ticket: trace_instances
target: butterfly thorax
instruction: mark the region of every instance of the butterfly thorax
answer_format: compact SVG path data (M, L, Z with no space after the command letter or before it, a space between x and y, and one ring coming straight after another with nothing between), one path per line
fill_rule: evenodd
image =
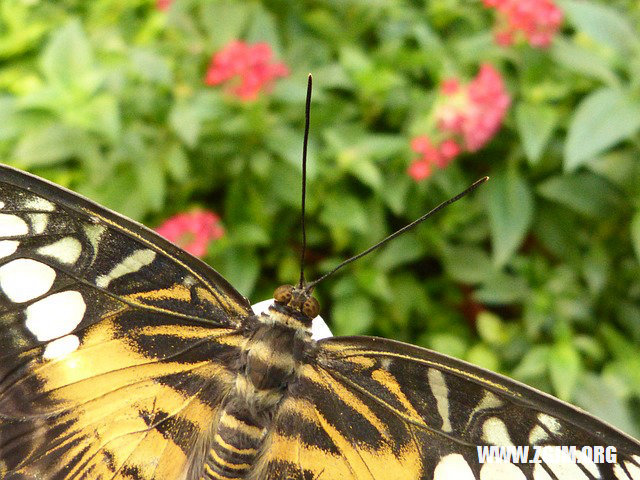
M297 370L306 352L313 348L314 342L311 338L311 318L299 308L305 305L304 299L296 306L299 298L294 300L294 305L280 301L282 297L277 290L274 296L276 300L246 331L246 339L239 362L235 384L226 398L215 425L212 440L204 466L204 479L242 479L248 476L261 450L272 419L278 405L295 379ZM317 305L314 299L311 305Z

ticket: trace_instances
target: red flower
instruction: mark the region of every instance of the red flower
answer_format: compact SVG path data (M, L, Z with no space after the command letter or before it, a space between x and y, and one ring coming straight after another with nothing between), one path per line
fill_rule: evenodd
M563 12L550 0L482 0L486 8L495 8L499 14L502 26L496 32L496 41L501 45L512 45L516 33L520 32L531 46L538 47L546 47L550 45L553 36L562 24L563 18Z
M173 0L156 0L156 8L163 11L169 9L170 6Z
M408 169L408 173L414 180L419 181L429 177L432 173L432 169L430 163L424 160L417 160L410 165Z
M254 100L262 90L269 90L275 78L287 76L289 72L288 66L280 62L272 63L272 48L266 43L258 43L251 45L241 41L233 41L214 55L206 74L205 82L209 85L214 86L229 82L228 89L230 93L245 101Z
M210 241L220 238L224 235L224 230L220 223L220 219L218 215L211 211L199 210L192 211L178 214L166 220L163 224L156 228L156 232L185 250L195 256L200 257L205 255Z
M441 98L435 110L435 127L430 136L422 135L414 138L411 142L411 149L421 156L411 165L408 172L414 179L421 180L428 177L432 172L432 167L445 168L463 151L472 152L482 148L498 131L510 104L511 100L500 74L490 64L483 64L475 78L465 86L457 79L447 79L441 88Z

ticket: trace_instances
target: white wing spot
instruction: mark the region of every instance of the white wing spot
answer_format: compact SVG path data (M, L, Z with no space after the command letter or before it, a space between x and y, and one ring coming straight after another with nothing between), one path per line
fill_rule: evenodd
M36 337L39 341L45 341L66 335L72 332L76 326L80 323L86 310L86 305L82 296L79 291L64 291L47 297L40 300L27 307L26 312L27 319L26 326Z
M561 429L561 425L559 421L555 418L549 415L544 413L539 413L538 418L539 422L550 430L554 434L558 434Z
M24 202L23 208L32 210L36 210L52 212L56 208L54 204L43 198L39 197L35 197L29 199Z
M42 213L35 213L29 215L29 219L31 223L32 229L34 234L41 234L45 231L49 218L48 214Z
M12 261L0 267L0 286L5 294L11 301L20 303L31 300L48 292L54 282L56 275L54 269L40 262L30 259L21 258Z
M12 254L16 251L19 245L19 242L14 240L2 240L0 243L0 258L3 258Z
M547 431L543 429L540 425L536 425L531 431L529 437L529 444L534 445L541 444L549 438Z
M497 417L490 417L483 423L483 439L489 443L501 446L513 445L509 435L508 430L504 422Z
M449 416L449 408L448 391L443 374L438 370L433 368L429 368L427 374L429 385L436 402L437 410L443 421L441 429L445 432L451 432L452 428Z
M101 275L96 278L96 285L101 288L106 288L109 284L112 281L127 274L136 272L142 268L152 263L156 256L156 252L149 249L143 249L134 252L119 263L106 275Z
M595 463L590 459L586 456L580 456L580 461L582 464L588 471L592 476L595 479L601 479L601 475L599 470Z
M573 480L590 480L577 463L572 460L570 455L566 452L560 452L558 460L547 463L548 466L559 479L563 479L565 478Z
M434 470L433 480L476 480L471 469L461 454L451 454L442 458Z
M497 463L485 463L482 467L480 473L480 480L527 480L525 474L518 467L511 463L505 462L501 462Z
M50 360L61 358L75 351L79 347L80 341L76 335L68 335L52 341L46 347L43 354L43 358Z
M549 475L542 465L541 463L537 463L534 468L533 471L533 476L534 480L553 480Z
M0 237L10 237L15 236L26 235L29 231L27 223L21 218L15 215L5 214L0 214Z
M3 201L0 201L0 209L4 208L5 204Z
M626 465L628 471L631 476L632 480L640 480L640 468L636 465L628 461L625 461L625 467ZM638 456L634 456L636 460L638 460Z
M39 254L53 258L62 263L72 265L77 261L81 253L81 243L76 238L70 237L65 237L53 243L40 248L37 251Z

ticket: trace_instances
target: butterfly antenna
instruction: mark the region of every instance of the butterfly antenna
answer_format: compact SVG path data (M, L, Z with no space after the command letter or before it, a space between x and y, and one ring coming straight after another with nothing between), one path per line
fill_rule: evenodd
M316 285L323 280L332 275L340 269L377 249L402 234L412 229L442 209L460 199L473 191L490 178L486 176L477 180L465 190L453 197L441 203L431 210L419 218L393 233L381 241L375 244L364 251L342 262L332 270L307 285L306 290L310 293Z
M299 288L302 289L305 283L304 276L306 245L305 212L306 190L307 154L310 118L310 110L312 87L312 75L309 73L306 97L305 116L305 126L303 143L302 166L302 188L301 211L302 248L300 266L300 271Z

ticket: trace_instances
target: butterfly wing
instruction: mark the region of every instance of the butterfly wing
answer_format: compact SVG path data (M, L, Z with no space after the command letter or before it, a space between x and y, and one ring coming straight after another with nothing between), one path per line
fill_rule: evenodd
M407 344L372 337L337 337L320 341L314 359L305 365L299 378L277 413L263 463L255 478L321 480L386 480L409 479L462 480L481 479L640 480L640 443L576 408L522 384L455 359ZM617 455L615 464L587 462L582 464L550 462L528 463L479 463L478 446L528 445L531 450L527 460L534 460L534 445L615 446Z
M202 451L220 398L228 391L233 380L229 368L237 357L240 339L237 329L251 313L250 304L215 271L145 228L60 187L5 166L0 166L0 477L4 479L92 479L183 480L192 459Z

